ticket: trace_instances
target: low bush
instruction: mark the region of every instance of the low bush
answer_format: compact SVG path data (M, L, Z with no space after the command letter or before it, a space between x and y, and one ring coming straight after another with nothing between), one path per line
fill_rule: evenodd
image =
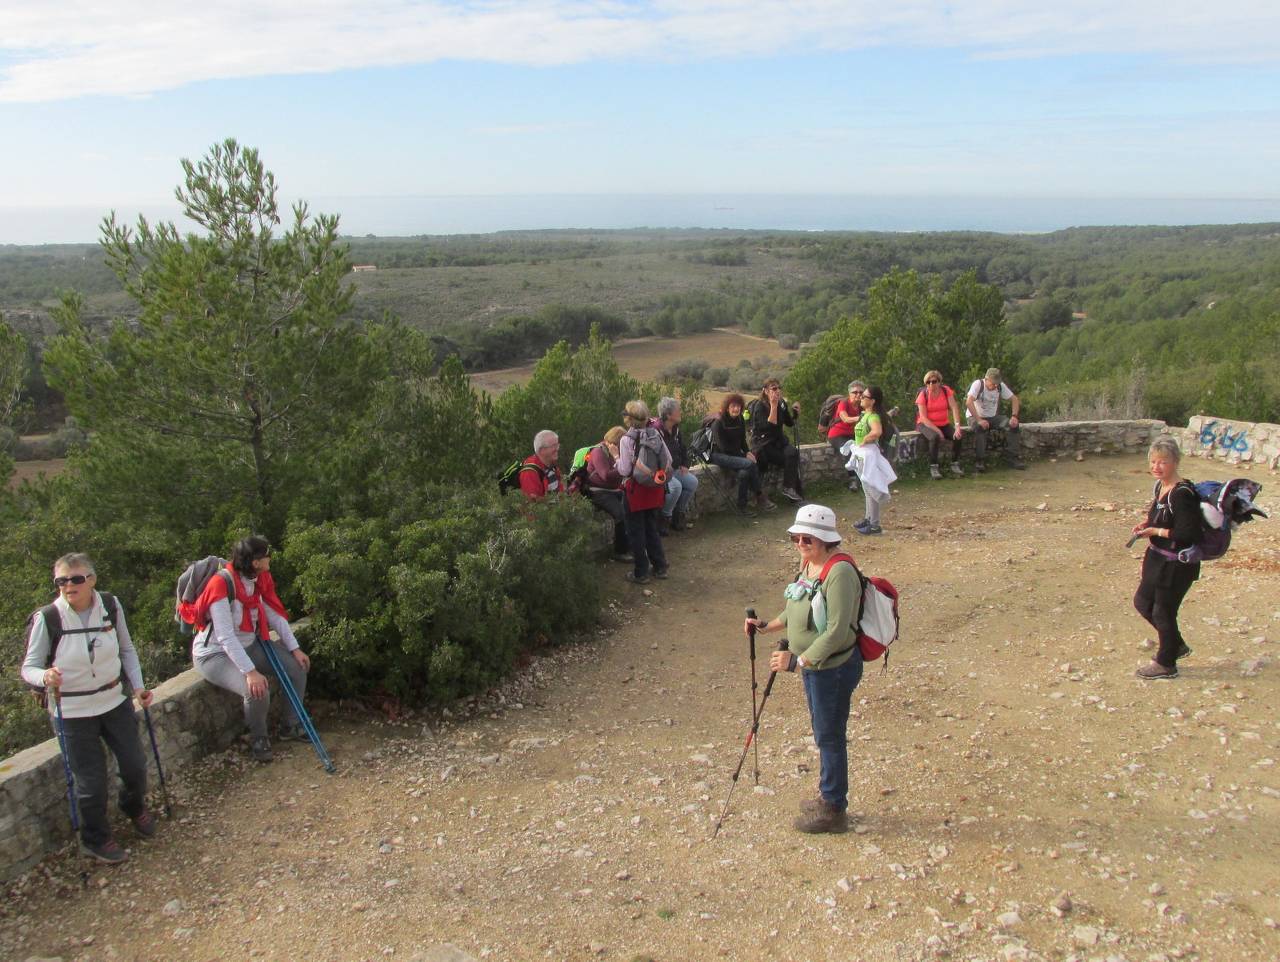
M727 385L730 377L730 369L727 367L714 367L707 370L704 375L703 382L712 387L722 387Z
M585 498L570 498L533 505L514 495L505 499L487 490L456 491L441 488L390 518L348 518L289 531L284 557L296 574L294 585L313 621L306 635L314 660L316 689L336 697L386 695L412 705L438 704L485 688L502 678L526 650L565 639L595 621L598 610L600 569L594 549L598 531Z
M688 380L697 382L703 380L710 366L708 361L698 358L681 360L669 365L660 372L659 376L661 380L674 382Z

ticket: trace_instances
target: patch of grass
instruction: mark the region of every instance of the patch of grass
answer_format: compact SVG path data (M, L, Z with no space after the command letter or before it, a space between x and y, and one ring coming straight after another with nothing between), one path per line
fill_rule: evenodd
M677 914L676 910L664 907L657 910L656 914L660 919L667 920L673 919Z

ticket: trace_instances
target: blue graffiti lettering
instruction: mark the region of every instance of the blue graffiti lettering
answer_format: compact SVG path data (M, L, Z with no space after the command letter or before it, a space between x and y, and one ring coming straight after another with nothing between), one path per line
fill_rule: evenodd
M1204 425L1200 433L1199 440L1201 445L1207 447L1212 446L1216 440L1213 428L1219 423L1215 420Z
M1199 436L1199 443L1204 447L1212 447L1216 445L1225 452L1235 451L1242 454L1249 451L1249 445L1246 437L1248 428L1241 428L1238 432L1233 434L1230 425L1224 425L1219 433L1215 434L1215 428L1219 422L1215 420L1207 423L1201 429Z

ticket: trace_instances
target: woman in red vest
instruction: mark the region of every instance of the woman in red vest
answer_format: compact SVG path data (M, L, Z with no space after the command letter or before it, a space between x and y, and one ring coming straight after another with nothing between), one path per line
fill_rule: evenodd
M267 762L273 758L267 731L269 696L266 674L269 663L262 646L272 644L300 700L305 696L309 659L299 646L288 622L288 615L277 594L270 571L271 546L264 538L253 536L238 542L224 571L210 578L197 602L197 633L193 645L194 668L208 681L243 698L245 719L251 735L251 752L256 761ZM280 737L302 741L308 738L290 703L285 701ZM270 631L274 630L280 640L271 641Z

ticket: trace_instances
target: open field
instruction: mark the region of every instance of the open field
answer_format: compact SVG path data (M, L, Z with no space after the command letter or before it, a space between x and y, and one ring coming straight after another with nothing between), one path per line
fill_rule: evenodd
M709 332L676 338L643 338L621 341L614 345L614 357L621 368L638 380L649 381L656 379L662 369L680 360L699 359L708 361L712 367L735 367L740 360L764 357L781 359L795 353L781 348L776 340L757 337L729 329L719 329ZM495 395L511 385L525 383L533 373L534 363L522 366L472 374L470 379L478 387ZM707 392L709 397L717 392Z
M849 544L865 572L890 578L902 593L902 634L887 670L868 665L849 721L852 829L846 836L802 837L790 827L799 802L814 795L818 766L799 679L782 674L761 717L758 787L748 758L719 837L711 840L752 711L743 605L772 616L796 564L784 510L749 522L725 516L667 540L672 577L642 594L611 566L607 624L593 641L536 658L519 679L445 717L386 722L319 707L318 722L339 770L324 776L307 744L281 745L275 764L254 767L240 746L170 779L180 810L150 843L122 834L134 857L125 867L88 869L66 850L9 888L0 910L0 958L120 959L416 960L451 942L476 959L629 962L938 962L1260 962L1280 958L1280 784L1274 771L1280 748L1280 591L1276 521L1251 523L1190 591L1180 620L1193 651L1175 681L1140 682L1132 670L1150 656L1151 629L1131 609L1141 553L1123 546L1151 491L1144 457L1033 464L1028 471L903 486L885 513L885 536ZM828 496L844 532L861 513L862 499L842 490ZM1224 476L1227 466L1195 463L1197 478Z

